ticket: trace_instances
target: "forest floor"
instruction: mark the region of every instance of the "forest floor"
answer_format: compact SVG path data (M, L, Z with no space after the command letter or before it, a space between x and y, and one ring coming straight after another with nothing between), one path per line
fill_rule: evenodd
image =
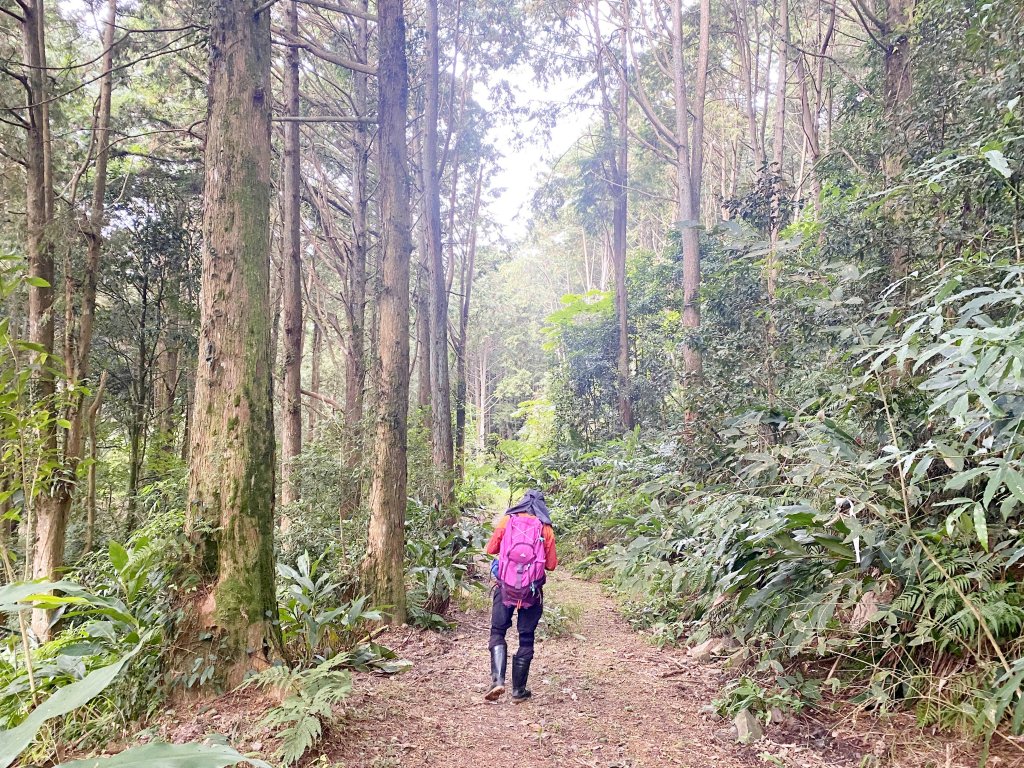
M629 627L599 585L557 571L546 586L546 612L579 617L577 624L559 636L539 639L530 679L533 697L527 704L513 705L507 694L496 704L483 701L490 671L486 648L490 599L480 589L452 616L458 624L452 632L438 633L403 626L378 638L414 665L408 673L390 677L358 673L342 719L328 728L324 740L303 759L302 768L755 768L766 765L799 768L974 768L978 765L977 744L924 732L907 712L879 719L849 705L823 706L769 726L763 739L748 745L738 745L732 723L717 716L711 702L738 672L727 670L721 660L700 660L683 648L659 649ZM276 702L266 695L246 689L230 693L199 709L166 713L158 729L170 742L196 741L213 732L225 735L241 751L273 759L274 738L258 724L264 712ZM996 745L986 765L995 768L1024 768L1023 750L1008 742ZM514 627L509 633L510 653L516 646Z
M539 641L530 680L532 701L514 706L506 695L497 704L483 701L489 671L486 647L489 602L479 598L457 616L457 629L443 635L404 628L381 640L415 664L410 672L390 679L359 674L345 721L332 729L321 750L334 768L630 768L784 766L795 768L871 766L958 768L978 765L971 745L925 737L908 714L883 723L868 717L830 717L827 724L809 714L769 727L765 739L747 746L736 743L732 724L717 717L709 705L731 675L718 663L698 662L683 649L659 650L633 631L598 585L557 572L546 590L547 607L560 606L560 613L579 613L580 622L569 634ZM510 654L516 646L513 628L510 634ZM997 758L988 764L1007 766L1009 762Z

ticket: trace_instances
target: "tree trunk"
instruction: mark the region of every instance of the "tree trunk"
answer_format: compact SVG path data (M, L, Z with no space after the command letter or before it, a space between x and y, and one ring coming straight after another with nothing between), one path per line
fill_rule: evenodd
M322 367L323 333L320 321L314 315L312 325L313 333L311 355L310 391L319 395L322 387ZM317 424L317 411L313 408L309 408L307 416L307 439L313 440Z
M416 324L417 356L416 363L417 385L417 406L421 411L421 415L427 428L431 428L429 408L431 404L431 348L429 289L429 283L425 237L421 220L418 239L419 245L418 251L420 258L417 264L417 281L415 294L416 306Z
M345 463L348 477L339 511L341 519L346 519L359 508L362 497L362 469L364 440L364 412L366 377L365 327L366 301L366 264L368 256L368 234L367 219L368 197L368 166L370 139L366 123L358 122L353 129L352 147L351 192L353 240L348 285L347 313L350 331L345 366L345 420L347 431ZM355 109L359 118L368 116L368 75L357 71L353 76ZM368 29L366 19L358 18L355 22L355 40L354 53L359 62L368 63ZM367 8L367 0L359 0L356 5L364 12Z
M429 284L430 345L431 436L436 503L439 508L449 508L454 497L454 469L450 380L448 349L448 295L443 261L438 161L439 75L438 0L426 0L426 95L424 119L423 160L423 214L425 219L427 272Z
M611 181L613 206L612 258L615 276L615 299L618 327L617 372L618 403L621 426L624 431L633 430L635 423L630 387L628 301L626 283L627 234L628 200L627 190L628 180L628 81L621 76L616 114L617 137L612 153L612 177ZM625 69L625 30L621 34L622 69Z
M64 344L65 371L68 382L79 385L87 382L102 239L109 147L116 0L110 0L103 28L99 103L93 125L92 145L96 151L93 188L89 216L83 228L87 249L85 268L79 275L69 266L65 271L66 318ZM62 416L68 422L62 458L55 454L52 458L62 463L60 477L37 505L36 545L34 549L33 572L35 576L53 578L63 563L66 527L84 444L84 391L74 389ZM39 112L40 137L29 136L29 164L38 151L42 157L42 201L47 224L53 217L52 169L45 71L37 77L33 71L29 76L31 98L41 104L29 106L29 114ZM26 31L26 60L31 67L35 61L45 69L44 7L39 0L34 17L26 8L25 27L35 23L35 46L28 42L33 33ZM45 639L49 632L47 612L35 612L34 625L38 635ZM32 339L52 352L54 342L53 319L47 320L46 341ZM47 256L49 262L45 279L52 284L54 277L53 256ZM33 212L39 205L38 201L28 203L31 232ZM56 448L56 435L49 429L53 439L45 438L52 447ZM38 183L30 170L28 184ZM31 274L33 247L29 244ZM49 297L51 315L53 294L51 289ZM42 244L43 250L49 254L49 245ZM52 391L52 380L47 386Z
M195 362L188 362L183 366L182 381L185 402L183 408L181 446L181 460L186 463L189 459L191 442L192 424L194 409L195 372L193 366Z
M711 11L711 0L700 0L700 16L699 20L697 62L695 76L694 100L691 107L693 115L693 129L690 142L691 154L690 169L691 181L690 186L692 198L692 215L696 219L700 220L703 194L705 113L711 37L710 33Z
M189 499L186 528L196 548L198 570L212 587L199 604L199 632L215 634L209 651L218 654L218 681L230 687L240 682L248 670L281 654L280 630L277 625L273 545L274 507L274 432L271 393L270 232L270 88L271 42L269 9L255 15L249 0L217 0L211 14L203 254L199 350L192 435Z
M381 242L382 268L379 319L379 343L380 377L370 495L370 518L366 554L362 568L365 582L373 603L390 606L390 620L398 624L405 620L404 533L407 481L407 437L409 342L410 207L406 141L408 86L403 0L378 0L379 63L378 68L378 136L381 195Z
M775 87L775 114L773 144L772 167L771 171L774 176L772 207L772 238L777 239L782 217L781 205L785 148L786 102L788 79L789 35L789 0L780 0L778 21L778 58Z
M776 249L783 222L782 200L784 184L783 167L785 152L786 102L788 79L789 35L789 0L781 0L777 19L778 33L778 58L775 88L775 112L772 165L769 171L772 179L770 246L765 265L767 306L765 325L766 341L766 385L769 405L774 405L776 397L776 350L778 343L776 317L776 300L778 276L779 272Z
M52 175L47 144L49 133L48 128L46 56L43 38L45 11L43 0L29 0L22 5L23 20L22 27L26 74L28 107L25 111L28 123L26 145L26 251L29 275L33 280L28 289L28 339L48 358L52 358L54 350L54 291L55 267L49 228L51 223ZM31 578L56 578L63 559L66 520L61 501L44 492L35 503L36 520L27 525L26 557L31 561ZM48 365L39 365L31 386L33 399L44 407L50 408L55 389L54 381ZM55 426L51 423L40 429L40 441L48 459L57 458L57 436ZM44 640L49 638L49 612L34 611L32 625L37 636Z
M467 386L467 363L468 327L475 270L475 263L479 214L484 170L482 162L477 174L474 196L474 202L470 225L469 242L463 271L462 288L462 298L459 321L459 333L456 345L455 428L455 450L456 472L458 478L461 482L465 476L465 461Z
M143 423L144 416L139 402L132 404L128 433L129 453L128 479L126 493L126 512L122 534L126 539L138 526L138 493L142 471L143 455Z
M488 357L489 351L486 341L481 345L478 353L479 357L478 366L478 393L477 436L477 449L482 457L487 451L486 439L488 432Z
M883 103L885 123L890 128L882 155L881 168L885 185L890 187L903 172L912 139L910 132L907 107L912 95L910 38L908 29L914 8L914 0L887 0L885 4L886 14L883 31L887 48L884 59L884 80ZM905 278L911 266L911 253L905 242L897 241L891 246L891 259L893 276L897 279ZM898 223L903 219L903 211L889 201L886 207ZM904 300L908 298L908 291L904 290Z
M905 119L904 106L911 99L912 87L910 53L910 43L908 27L914 10L914 0L886 0L885 32L888 48L884 60L884 106L886 116L893 121L890 125L897 128L901 128ZM906 147L901 147L902 152L906 152Z
M756 64L750 46L750 37L748 16L749 12L749 0L734 0L733 8L734 20L734 34L739 55L739 74L742 90L744 112L746 117L748 138L751 146L754 170L756 174L764 163L764 151L761 141L756 119L755 94L753 83Z
M127 502L125 521L125 536L134 531L138 523L137 515L138 495L145 453L144 444L148 420L147 413L151 395L151 357L148 342L149 337L150 285L148 277L144 277L141 283L139 295L140 313L136 345L135 370L129 389L132 401L129 411L129 474L126 494Z
M171 451L175 429L175 409L181 374L179 367L180 348L174 337L177 331L176 324L172 321L171 325L165 329L161 336L157 353L158 363L158 373L155 384L154 403L156 414L156 427L162 447L167 451Z
M285 507L299 500L300 490L297 481L292 480L292 465L301 453L302 437L301 385L304 333L302 294L300 196L301 174L300 141L300 122L291 121L284 123L284 157L282 199L284 237L283 260L283 333L284 337L282 411L282 503ZM299 52L297 47L288 45L284 69L284 99L286 114L299 116ZM290 0L285 7L288 29L293 36L299 36L297 0Z
M181 286L181 275L176 269L169 277L172 306L164 311L165 321L158 341L156 365L157 369L153 387L153 396L156 424L157 449L162 456L168 459L176 454L177 401L183 377L181 366L181 348L179 337L183 329L182 318L177 308L178 303L183 301Z
M673 85L675 100L675 124L677 205L676 212L682 245L683 271L683 302L682 323L685 335L683 345L684 376L692 383L702 376L702 359L697 337L700 325L699 289L700 283L700 255L697 213L693 202L699 198L699 189L695 191L693 185L693 171L691 167L688 123L689 107L683 63L683 36L681 0L672 0L672 31ZM706 43L702 37L701 48ZM700 30L705 31L703 21Z
M813 206L816 216L820 210L821 184L817 169L817 164L821 158L818 121L818 115L819 103L817 99L812 100L810 79L807 75L802 53L795 56L795 67L800 94L801 108L801 121L811 167L810 174L812 188Z
M635 422L630 393L628 304L626 283L627 229L628 130L629 90L627 67L627 25L623 25L619 35L620 50L614 54L606 43L601 28L601 5L595 0L590 13L597 79L601 97L603 127L607 144L602 160L607 186L607 192L612 204L612 226L610 234L606 231L606 250L613 274L618 335L617 342L616 385L620 426L624 432L632 430ZM613 100L607 73L610 66L618 75L618 91Z
M87 472L86 524L84 537L83 554L88 554L92 552L94 544L97 501L96 497L97 487L98 450L96 424L102 405L102 401L106 380L106 371L101 376L99 384L92 397L92 401L89 407L87 421L89 444L89 464Z

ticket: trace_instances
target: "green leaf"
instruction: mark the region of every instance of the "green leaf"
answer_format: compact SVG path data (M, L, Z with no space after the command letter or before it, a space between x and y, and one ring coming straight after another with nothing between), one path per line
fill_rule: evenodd
M32 598L53 590L80 590L80 586L71 582L61 581L54 582L42 580L29 582L18 582L0 587L0 613L10 613L31 607Z
M989 549L989 542L986 515L984 506L980 505L975 505L973 515L975 530L982 548L987 552Z
M1006 466L1004 473L1005 484L1013 496L1019 501L1024 502L1024 477L1018 471Z
M32 287L47 288L52 286L48 281L43 278L35 276L30 276L25 278L25 282Z
M66 595L60 596L44 593L28 595L25 599L25 603L31 603L33 608L45 610L51 610L64 605L88 605L90 602L87 597Z
M224 768L244 761L260 768L272 768L269 764L263 761L246 757L228 745L188 744L172 744L157 742L129 749L116 755L76 760L61 764L58 768L141 768Z
M989 150L983 153L986 160L990 166L1004 177L1008 179L1013 175L1013 171L1010 167L1005 157L1001 151L995 150Z
M30 351L42 354L47 353L47 349L42 345L37 343L22 340L18 340L16 344L18 348L24 351Z
M1005 465L1000 465L994 473L990 477L983 494L982 502L982 506L987 509L998 491L1002 487Z
M9 730L0 732L0 768L8 768L33 741L37 733L48 720L65 715L90 701L108 687L116 678L131 659L141 651L144 644L140 644L115 663L92 671L82 679L59 689L30 713L21 724Z
M129 555L122 545L115 541L110 541L108 548L109 557L113 566L118 573L121 573L127 565L129 560Z
M855 559L855 553L852 547L845 544L842 540L832 537L820 535L814 535L813 538L816 544L822 547L831 553L843 559L850 560Z

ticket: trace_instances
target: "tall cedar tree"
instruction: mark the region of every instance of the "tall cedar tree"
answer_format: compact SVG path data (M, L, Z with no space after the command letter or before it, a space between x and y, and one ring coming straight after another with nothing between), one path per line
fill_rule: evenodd
M390 619L396 623L404 622L406 601L404 581L404 532L407 480L407 420L409 385L409 296L411 247L409 182L406 141L408 98L408 72L405 45L406 36L403 0L381 0L378 4L379 59L378 72L378 99L381 247L382 270L378 314L379 330L378 347L380 371L370 494L370 520L363 576L374 602L390 606Z
M426 0L426 32L427 42L425 119L423 145L423 195L427 273L429 282L429 353L432 450L435 476L437 502L442 507L449 507L454 495L454 464L448 345L448 291L442 253L438 151L439 89L439 28L437 0Z
M270 88L271 44L269 11L254 14L251 0L217 0L211 14L203 253L199 350L192 435L187 529L196 547L198 569L211 588L198 609L202 630L214 632L219 674L226 685L238 684L258 656L266 660L279 654L281 642L276 616L273 547L274 485L274 434L271 395L270 228L271 93Z
M48 231L52 221L53 203L52 166L49 138L45 40L44 36L45 10L42 0L31 0L23 5L22 27L23 49L26 68L27 130L25 162L26 174L26 207L27 257L31 282L28 291L28 340L47 357L52 357L54 349L53 286L55 275L53 248ZM63 561L64 535L66 520L60 501L49 495L40 498L36 510L37 516L33 547L32 578L54 578ZM33 381L33 397L42 403L50 400L55 392L54 380L48 366L40 365ZM49 423L41 431L40 438L46 450L56 455L57 437L55 424ZM36 612L33 617L33 629L39 637L47 637L49 621L46 612Z
M295 120L284 123L284 157L282 201L284 233L283 244L283 309L284 365L282 431L282 503L287 505L299 499L298 483L293 477L293 461L299 456L302 446L301 382L304 334L302 296L300 213L300 124ZM299 116L299 52L297 46L289 45L286 54L284 72L284 97L286 113L290 116ZM298 36L298 13L296 0L291 0L285 7L289 33Z

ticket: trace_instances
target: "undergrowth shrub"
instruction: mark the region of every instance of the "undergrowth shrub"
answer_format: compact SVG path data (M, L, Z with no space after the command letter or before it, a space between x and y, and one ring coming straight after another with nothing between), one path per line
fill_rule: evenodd
M849 195L830 202L849 222L877 215L882 205L903 205L907 218L900 226L920 226L970 192L983 189L987 206L970 211L984 235L946 250L932 229L914 230L922 271L885 281L871 264L811 263L832 251L827 233L803 244L786 267L793 288L781 288L777 310L787 327L779 365L788 365L797 356L814 356L795 378L777 366L772 398L740 397L741 408L711 407L709 389L730 366L761 365L725 333L719 349L706 349L708 377L692 430L640 429L617 440L561 448L557 502L570 533L589 553L584 565L609 568L630 620L664 644L730 633L753 649L761 687L797 668L845 675L850 697L874 710L913 706L921 723L989 735L1005 721L1015 733L1024 725L1022 630L1024 626L1024 466L1024 315L1024 272L1009 224L1017 194L1007 156L1020 154L1019 119L1010 112L1000 129L979 144L944 153L907 172L904 185L878 197ZM802 289L806 270L816 270L815 291ZM711 332L718 328L711 299Z

